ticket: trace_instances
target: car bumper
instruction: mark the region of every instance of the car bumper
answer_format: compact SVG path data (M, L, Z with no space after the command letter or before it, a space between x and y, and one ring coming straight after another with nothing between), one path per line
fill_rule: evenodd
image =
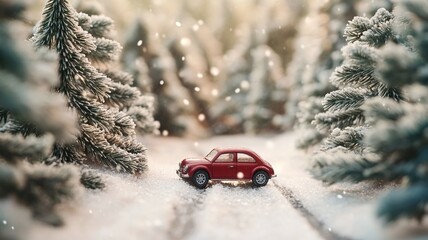
M189 178L189 175L187 174L183 174L181 171L177 170L176 169L176 173L179 177L184 178Z
M274 178L278 176L275 174L270 176L272 177L270 178Z

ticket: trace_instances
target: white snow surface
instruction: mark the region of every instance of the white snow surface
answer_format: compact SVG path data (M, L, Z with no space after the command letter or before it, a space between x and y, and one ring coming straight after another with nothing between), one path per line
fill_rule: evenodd
M78 202L71 207L64 207L61 212L67 222L64 227L55 229L39 223L33 223L24 239L35 240L56 239L73 240L96 239L109 240L123 239L130 240L144 239L203 240L219 239L223 240L234 239L324 239L317 227L310 223L304 214L294 208L287 199L275 185L289 189L308 211L323 224L323 228L350 239L427 239L427 226L405 221L387 227L375 216L377 200L381 194L393 188L393 186L376 186L368 184L324 186L319 181L312 179L306 168L309 160L307 154L294 148L297 132L276 136L266 137L246 136L242 135L219 137L196 141L167 137L146 138L142 140L149 149L149 169L145 175L137 177L100 170L106 180L108 187L105 191L86 191ZM243 147L252 149L272 164L278 176L270 181L267 186L254 189L250 183L240 182L214 182L204 190L199 190L179 178L175 173L179 161L188 157L202 157L214 147Z

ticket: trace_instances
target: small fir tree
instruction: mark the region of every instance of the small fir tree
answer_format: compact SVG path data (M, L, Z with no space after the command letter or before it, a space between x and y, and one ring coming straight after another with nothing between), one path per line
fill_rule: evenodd
M225 68L225 77L224 84L220 90L219 101L211 108L212 113L216 120L216 124L214 130L217 133L237 133L241 132L252 133L256 133L281 129L281 117L284 113L283 105L286 98L283 82L283 75L280 58L272 49L263 43L266 39L258 37L255 33L248 28L241 41L231 50L227 53Z
M22 11L28 6L23 2L0 1L0 7L2 13L0 17L0 198L4 204L8 200L18 202L11 215L0 210L1 218L19 225L26 218L19 206L24 206L28 207L33 217L49 225L60 226L63 222L57 211L58 205L75 198L81 187L79 180L79 170L73 166L48 166L43 163L50 155L55 141L65 143L75 140L74 136L78 131L76 124L76 116L67 109L65 99L57 93L50 93L50 89L57 78L55 71L55 55L45 49L34 52L25 40L26 36L11 33L25 33L29 32L18 19L22 19ZM0 226L0 239L14 239L19 234L3 222ZM16 31L11 32L10 27Z
M324 19L328 16L328 23L325 24L326 28L322 33L327 35L319 42L320 50L315 58L307 53L313 45L309 42L311 38L300 40L297 44L298 50L311 59L301 59L300 66L296 66L302 72L300 77L295 80L300 81L304 81L301 90L294 91L292 99L287 104L289 105L296 104L295 101L299 101L297 107L297 113L290 116L289 119L296 117L298 127L302 130L302 136L298 139L297 146L300 148L306 149L319 143L327 136L327 133L318 131L312 122L317 114L323 112L322 100L326 94L337 88L329 81L329 77L335 68L339 66L343 61L343 57L340 50L346 43L345 39L342 35L347 22L355 16L357 11L357 7L361 1L350 2L345 0L334 0L320 6L319 9L311 8L312 11L317 10L317 17ZM314 17L308 14L308 25L312 23ZM301 34L309 34L302 30ZM302 45L305 46L302 50Z
M323 102L324 112L317 114L315 118L315 123L319 131L328 133L337 128L334 134L329 136L327 141L329 145L326 149L332 148L331 143L335 142L339 146L345 147L348 146L359 148L347 142L353 141L357 146L361 139L361 127L357 130L351 129L355 127L360 127L365 125L365 118L361 107L367 99L377 96L389 98L399 101L402 99L402 93L398 88L387 86L375 75L376 62L378 58L378 48L394 37L392 30L393 15L381 7L371 19L364 17L356 17L349 23L345 29L346 40L350 43L343 50L343 54L345 58L343 64L334 71L331 77L331 81L339 90L334 91L325 95ZM343 144L340 142L331 138L339 137L344 140ZM339 133L341 130L346 132ZM347 135L348 139L344 139Z
M364 170L378 175L382 180L402 182L402 187L386 195L379 204L378 215L388 222L393 222L401 218L412 218L421 222L426 215L426 208L428 204L428 193L427 148L428 140L425 134L428 124L428 93L427 76L428 58L427 47L428 5L426 1L420 0L403 0L398 2L396 13L399 20L395 25L395 29L405 44L390 43L382 49L380 54L381 58L377 72L384 84L391 86L403 86L407 95L408 102L390 102L374 101L366 106L367 117L371 120L373 127L367 133L364 141L380 158L373 167Z
M121 71L118 61L119 57L119 52L122 48L116 41L112 40L113 24L113 20L103 15L94 15L90 16L84 13L78 13L79 26L84 30L91 34L95 38L96 50L90 53L88 57L99 72L101 72L112 80L110 97L107 100L108 105L119 108L119 110L127 113L133 120L136 126L136 130L140 133L145 134L156 133L160 124L153 119L154 106L153 108L153 97L146 95L142 95L137 88L130 86L134 82L131 75L125 72Z
M57 143L53 156L58 162L83 163L88 163L92 161L100 162L104 165L120 171L135 173L142 172L146 167L145 147L135 140L135 124L132 119L127 113L116 108L110 107L109 102L112 98L117 88L113 81L105 75L101 73L93 66L88 58L95 58L100 57L100 53L110 53L110 44L104 48L97 44L97 40L89 33L83 30L78 24L77 14L67 0L49 0L46 4L43 14L43 18L37 26L33 41L37 48L46 46L57 51L59 56L59 68L60 84L56 89L68 98L70 107L74 108L79 115L79 123L81 132L76 143L72 144L65 144ZM110 54L106 54L104 59L109 58Z
M135 80L133 85L137 87L142 91L146 93L151 93L155 99L155 119L160 122L160 132L175 135L183 135L190 129L185 129L189 121L191 122L191 113L193 110L193 106L186 106L183 101L191 99L186 90L182 87L180 82L176 75L176 69L173 58L167 50L158 39L153 39L150 34L151 30L143 17L137 17L134 21L128 32L121 61L125 67L133 76Z
M388 87L403 88L406 95L406 101L397 101L393 98L385 98L378 96L367 100L362 108L367 125L371 127L364 131L362 141L366 147L363 153L347 153L339 150L332 158L331 152L319 156L315 175L331 184L340 181L358 182L368 180L377 180L401 182L403 187L393 191L385 196L379 204L378 213L386 222L390 223L402 218L412 218L421 222L426 214L426 207L428 203L426 160L427 152L426 148L427 142L425 134L428 124L427 117L427 97L428 91L426 73L428 59L426 51L426 27L428 23L428 4L422 0L404 0L399 2L396 11L397 19L394 24L394 29L400 38L395 42L391 42L380 49L376 63L375 74L382 84Z

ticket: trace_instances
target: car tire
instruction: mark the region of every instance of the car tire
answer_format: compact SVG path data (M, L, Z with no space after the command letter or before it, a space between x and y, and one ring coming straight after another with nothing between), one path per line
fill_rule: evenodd
M268 183L269 179L269 178L268 174L264 171L257 171L253 176L252 181L254 186L259 187L265 186Z
M209 177L208 173L204 170L199 170L195 172L192 177L192 182L196 187L200 189L204 189L207 185L209 181Z

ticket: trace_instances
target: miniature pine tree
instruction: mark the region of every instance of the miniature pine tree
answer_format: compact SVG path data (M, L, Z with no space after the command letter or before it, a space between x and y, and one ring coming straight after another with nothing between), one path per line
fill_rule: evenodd
M278 117L284 113L283 105L286 97L284 87L282 84L283 76L280 59L272 49L262 43L266 39L260 39L251 31L247 31L239 43L232 49L227 54L225 66L225 77L224 84L220 90L219 100L211 111L216 120L215 133L237 133L241 132L252 133L257 133L262 131L277 130L282 128Z
M26 33L30 32L18 21L11 21L11 19L19 19L26 6L23 2L0 1L0 7L5 15L0 15L0 119L0 199L15 199L19 205L28 207L31 211L33 217L45 223L55 226L60 226L64 222L56 212L58 205L74 198L80 187L78 169L72 166L48 166L42 163L50 155L55 141L67 143L74 140L73 135L77 134L76 117L66 108L66 102L62 96L49 92L57 77L55 73L55 57L45 49L41 49L37 52L32 51L25 40L26 36L11 33L10 27ZM16 231L10 231L10 227L3 223L0 227L0 239L7 239L16 237ZM15 219L18 225L26 217L19 214L21 210L16 209L12 215L0 213L3 219Z
M219 82L220 88L215 92L216 96L218 93L218 99L210 110L213 117L216 123L213 127L214 134L223 134L227 133L231 134L244 132L244 126L243 107L246 101L246 96L250 86L249 81L252 66L251 51L258 44L254 33L247 27L240 31L244 31L243 35L231 50L226 53L224 57L225 61L224 68L224 72L225 76L223 82ZM240 89L239 94L235 93L235 89Z
M370 128L364 131L363 142L367 148L363 154L338 152L333 158L330 152L318 158L316 175L329 183L344 181L358 182L366 180L377 180L402 182L402 188L395 190L384 197L379 204L378 215L388 223L393 222L401 218L410 218L422 221L426 213L426 207L428 203L427 186L428 173L426 169L427 140L424 133L428 125L427 110L427 97L428 91L426 73L428 58L426 52L426 38L425 29L428 22L428 6L425 1L417 0L405 0L400 2L396 10L397 20L394 24L394 28L400 38L400 44L390 42L379 51L375 73L384 86L404 88L407 101L396 101L392 99L377 97L367 100L363 107L366 121Z
M308 148L320 142L326 137L326 133L319 132L312 123L318 113L323 112L322 102L324 95L336 88L329 82L329 77L334 69L342 63L343 59L340 50L346 43L344 38L341 36L346 24L352 17L356 15L356 7L358 0L353 3L341 0L330 1L324 5L319 6L319 8L311 8L312 11L318 11L317 17L320 17L327 13L328 19L327 29L321 34L326 34L325 39L319 42L321 51L318 52L318 56L314 59L302 59L299 61L307 61L296 68L301 71L301 76L296 79L298 81L304 81L300 91L295 91L288 105L296 104L295 101L299 101L296 115L298 121L298 125L302 130L302 136L298 141L297 146L300 148ZM296 51L302 51L304 56L311 52L310 49L302 48L302 44L310 48L313 44L305 42L311 40L303 38L297 43L301 47ZM295 115L291 114L290 122ZM303 29L301 34L306 34ZM300 68L306 68L304 71ZM302 23L305 24L313 24L311 23ZM314 18L309 16L307 18Z
M96 50L89 53L88 57L97 70L104 74L112 80L110 97L106 101L108 105L119 108L119 110L127 113L133 120L136 126L136 130L140 133L144 134L157 132L158 124L153 118L154 107L153 106L153 97L146 95L142 95L137 88L130 86L134 82L131 75L125 72L121 71L118 63L119 55L119 51L122 49L118 42L112 40L113 20L103 15L94 15L90 16L84 13L78 13L79 26L84 30L91 34L95 39Z
M349 23L345 29L345 34L346 38L349 43L342 51L345 58L344 63L334 71L331 77L331 82L340 89L327 94L323 101L325 112L317 114L315 118L315 123L319 131L329 132L337 128L341 130L347 131L347 133L340 134L336 133L335 136L350 137L345 141L355 141L356 145L362 138L353 138L357 136L362 136L361 132L357 134L348 134L352 127L364 126L365 120L361 107L366 100L375 96L379 96L393 99L397 101L402 100L402 93L398 88L386 86L374 73L378 56L378 52L377 48L385 44L388 40L393 38L392 23L394 18L392 14L381 7L371 19L363 17L356 17ZM330 139L334 136L330 135L328 140L330 143L336 140ZM340 146L344 147L346 143L342 144L335 142Z
M282 85L283 75L280 58L271 48L265 45L261 45L251 51L253 61L252 70L249 76L249 87L248 92L243 110L244 116L244 131L247 133L252 133L254 134L264 130L281 130L281 117L284 113L284 109L285 99L286 99L284 86Z
M115 89L114 84L111 79L96 70L87 57L98 54L96 42L92 35L82 29L78 24L77 14L67 0L49 0L45 6L42 19L38 25L33 40L37 48L45 46L57 50L59 57L59 69L60 83L56 90L67 96L70 106L76 110L80 117L79 121L81 132L76 143L72 144L56 144L54 155L60 162L81 163L88 163L92 161L97 161L116 170L134 173L142 172L146 167L146 149L135 140L135 125L131 117L124 112L109 106L108 101Z
M402 218L412 218L421 222L426 214L426 208L428 204L428 174L426 162L428 140L425 134L428 126L427 96L428 92L427 77L428 57L426 45L427 41L426 29L428 25L428 5L426 1L420 0L404 0L399 2L396 10L399 20L395 26L395 28L406 44L399 44L390 43L381 50L381 60L377 71L384 84L392 86L403 86L407 95L408 102L401 103L374 101L367 105L367 115L372 121L373 126L366 134L365 143L372 148L381 160L377 162L375 166L366 171L379 172L380 178L389 181L402 181L402 188L395 190L384 197L379 204L378 215L388 222L392 222Z
M371 166L372 155L365 153L366 146L362 142L366 129L369 125L366 120L362 106L367 100L377 96L388 98L398 101L402 99L402 92L397 88L384 84L375 72L379 56L379 47L385 44L387 40L393 38L392 25L394 16L386 10L381 7L371 19L364 17L356 17L350 21L345 29L345 36L349 44L342 50L345 58L343 64L334 71L331 77L332 83L340 89L327 94L322 102L325 111L316 115L314 123L319 131L329 134L321 149L325 154L315 154L314 159L314 165L312 171L315 177L329 183L346 179L352 181L360 181L363 177L360 170Z
M144 18L139 17L134 20L127 36L122 57L122 62L128 72L132 74L135 80L133 84L145 93L151 93L155 98L155 119L160 122L160 132L175 135L182 135L191 130L188 126L191 121L196 118L191 114L194 112L194 106L190 104L190 97L187 91L181 84L176 74L177 70L172 57L169 52L159 40L151 37L151 31ZM189 105L186 105L187 101L189 101Z

